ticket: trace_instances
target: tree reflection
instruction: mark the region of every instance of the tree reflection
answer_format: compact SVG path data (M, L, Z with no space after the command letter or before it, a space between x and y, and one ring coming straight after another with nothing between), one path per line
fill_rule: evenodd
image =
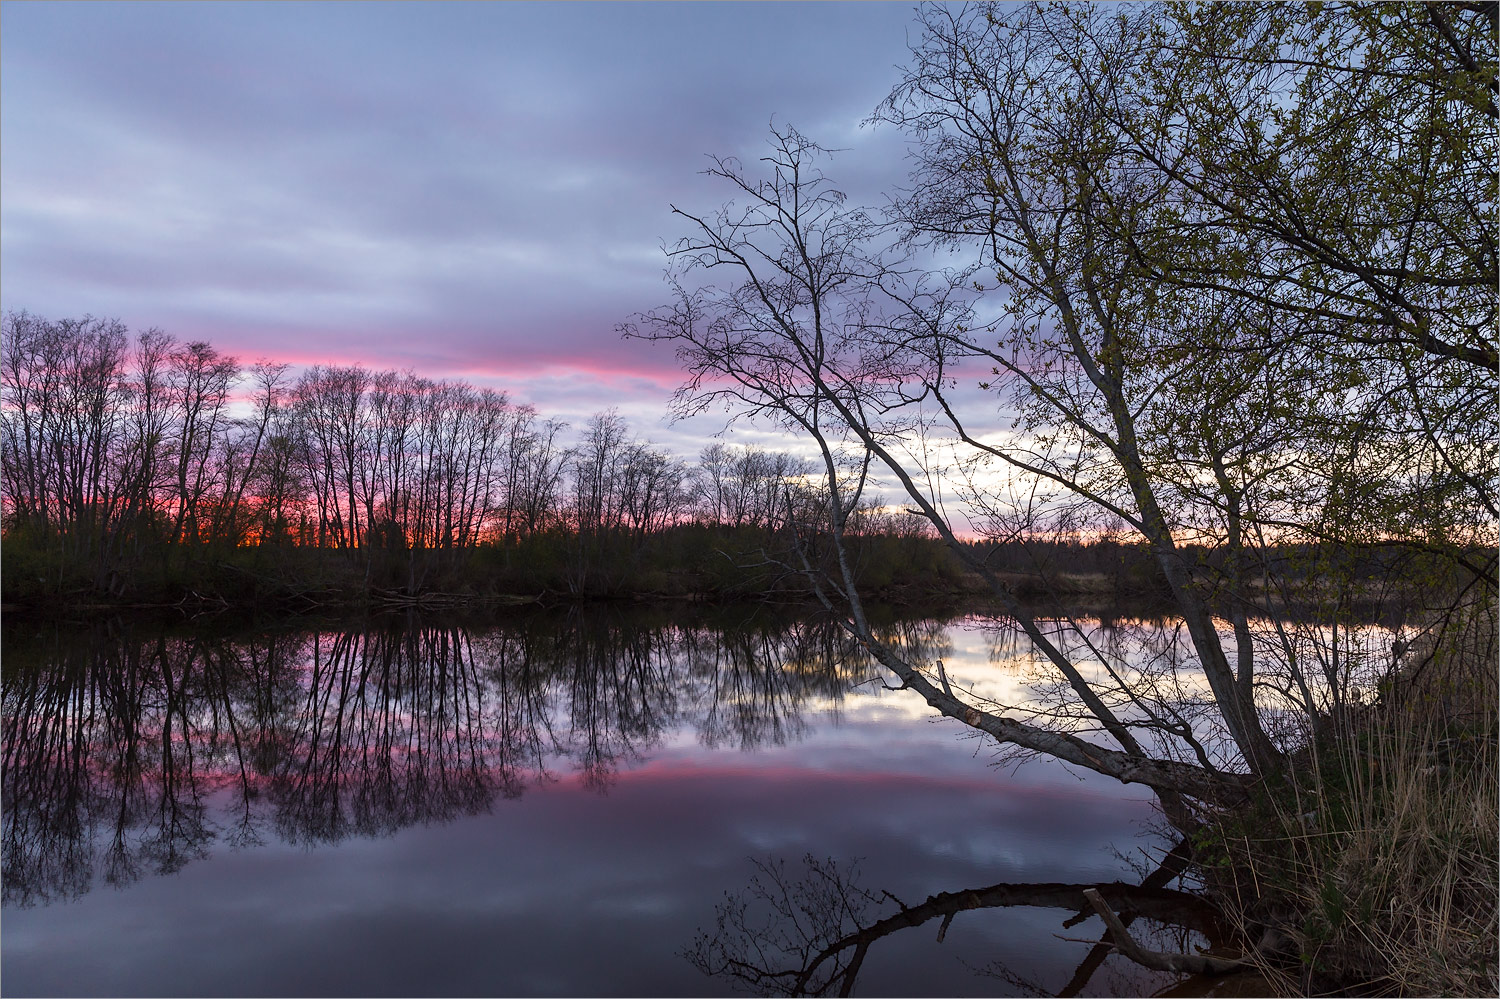
M416 823L440 821L485 810L493 794L484 712L485 695L464 634L454 629L420 628L314 635L302 703L291 722L292 752L283 757L284 765L267 775L279 836L290 842L335 842L352 835L383 835Z
M575 611L479 630L409 618L352 630L265 631L247 635L186 634L107 621L91 628L55 626L29 635L8 633L3 688L4 902L29 906L81 895L100 879L115 886L179 869L220 842L255 845L272 836L291 843L322 844L475 814L569 772L600 793L672 731L687 726L708 746L779 744L802 737L807 705L836 703L853 680L864 678L865 658L832 623L758 618L648 627Z
M763 745L783 745L801 738L807 730L800 708L811 699L837 703L852 679L862 678L865 659L852 638L825 620L795 621L782 628L734 628L721 633L691 632L684 635L686 657L697 680L702 711L698 723L699 738L710 748L728 744L747 750Z
M790 870L784 860L751 860L758 871L747 887L718 906L713 931L700 933L683 954L701 972L727 981L753 994L796 996L851 995L870 949L887 937L940 919L936 940L942 943L956 915L974 910L1025 906L1061 909L1073 914L1060 924L1067 929L1093 914L1090 892L1112 911L1128 939L1120 942L1107 928L1100 942L1091 948L1061 992L1052 993L998 965L985 971L1035 994L1080 995L1110 953L1141 950L1128 927L1140 917L1152 921L1152 936L1165 939L1172 955L1220 972L1234 961L1184 954L1195 934L1213 940L1220 936L1213 907L1197 895L1165 887L1188 865L1187 851L1180 843L1138 884L1003 883L931 895L920 904L908 906L887 891L878 894L861 885L858 863L840 866L836 860L804 856L800 872Z

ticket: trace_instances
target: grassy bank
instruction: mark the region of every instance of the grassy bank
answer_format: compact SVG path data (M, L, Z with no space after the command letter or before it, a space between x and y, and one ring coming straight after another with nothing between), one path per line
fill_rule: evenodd
M1253 961L1276 994L1497 995L1497 921L1500 794L1493 620L1407 654L1403 668L1379 700L1310 744L1284 778L1262 785L1248 809L1220 817L1200 838L1200 862L1207 883L1254 948Z

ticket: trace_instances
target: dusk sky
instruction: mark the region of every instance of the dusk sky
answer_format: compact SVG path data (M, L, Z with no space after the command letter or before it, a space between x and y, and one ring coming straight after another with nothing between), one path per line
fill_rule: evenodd
M491 385L577 427L593 412L615 404L639 434L691 455L722 420L669 428L662 419L680 374L669 347L619 339L615 325L668 300L661 246L685 232L668 207L716 208L728 193L702 174L708 152L753 159L763 153L772 118L843 152L828 170L856 201L874 203L905 174L903 138L890 128L861 125L894 84L914 22L911 3L725 4L74 4L7 1L0 36L0 287L4 307L59 318L89 314L119 318L134 329L158 326L182 340L205 339L243 360L360 363Z

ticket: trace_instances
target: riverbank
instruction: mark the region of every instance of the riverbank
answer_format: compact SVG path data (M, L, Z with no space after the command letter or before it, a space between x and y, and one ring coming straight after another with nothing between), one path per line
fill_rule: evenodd
M100 562L65 556L56 545L42 546L24 537L8 536L0 550L4 604L21 612L54 613L67 609L223 608L250 607L296 613L313 609L446 608L473 607L529 601L561 603L583 600L815 600L812 589L777 551L775 538L756 532L689 525L652 535L613 534L590 537L562 531L540 533L507 543L447 549L341 549L300 546L153 546L99 568ZM858 541L857 574L861 592L895 600L970 593L978 588L947 550L927 538L875 536Z
M1374 704L1358 706L1300 752L1284 778L1261 785L1247 808L1217 817L1199 838L1197 857L1207 887L1253 949L1250 960L1278 995L1497 995L1497 920L1500 794L1494 618L1481 614L1440 641L1418 642L1404 654L1402 667Z
M31 615L170 610L192 613L233 609L284 612L477 609L526 603L557 605L596 601L675 602L770 602L822 606L791 554L778 551L778 539L756 531L686 525L653 535L583 538L567 532L544 533L507 543L446 550L378 549L349 550L291 546L159 546L144 549L109 570L13 535L0 548L4 610ZM861 597L884 603L911 606L948 605L993 597L989 585L935 538L873 534L853 539L852 562ZM1150 603L1161 599L1162 584L1140 567L1117 573L1092 571L1081 556L1079 568L1026 571L1009 566L1017 558L999 558L996 574L1015 596L1026 601L1061 600L1071 607Z

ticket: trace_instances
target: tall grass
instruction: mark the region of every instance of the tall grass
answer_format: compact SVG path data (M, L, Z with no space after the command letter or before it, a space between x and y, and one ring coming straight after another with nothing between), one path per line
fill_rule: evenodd
M1266 785L1248 812L1223 818L1205 842L1205 871L1256 950L1253 958L1277 994L1500 995L1497 967L1500 840L1500 769L1497 765L1496 682L1492 621L1449 647L1423 650L1420 676L1400 676L1383 704L1353 718L1344 732L1308 747L1286 779Z

